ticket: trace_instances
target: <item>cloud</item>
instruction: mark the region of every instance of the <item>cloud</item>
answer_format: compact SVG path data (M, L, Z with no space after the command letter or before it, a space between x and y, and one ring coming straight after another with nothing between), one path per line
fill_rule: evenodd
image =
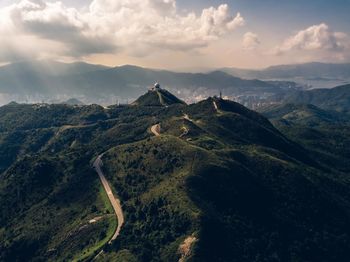
M348 48L348 37L345 33L339 32L334 32L325 22L320 24L311 26L305 29L298 32L294 35L288 38L280 45L275 48L274 51L275 54L280 55L292 51L322 51L338 53L343 51Z
M81 56L93 53L105 53L114 51L117 47L112 43L110 43L108 37L100 37L90 34L89 24L84 19L83 15L73 8L67 8L61 2L53 3L46 3L42 1L31 1L25 0L4 9L1 13L7 20L4 19L7 25L7 30L10 35L9 39L18 44L17 38L23 36L30 36L35 39L30 42L23 43L30 49L34 46L48 41L53 42L51 45L60 46L58 53L70 56ZM44 50L51 48L44 48Z
M200 15L190 12L184 13L177 10L175 0L93 0L89 7L82 10L68 7L60 2L47 2L40 0L23 0L17 3L0 9L0 33L7 41L0 41L0 60L9 60L14 57L26 56L39 58L48 56L83 57L95 54L123 52L130 55L150 55L155 52L169 51L186 51L193 50L207 46L212 42L231 32L244 24L244 20L240 13L232 15L227 4L203 9ZM22 42L25 37L27 42Z
M242 46L244 50L253 50L257 48L261 43L258 37L258 35L251 32L248 32L244 34L242 42Z

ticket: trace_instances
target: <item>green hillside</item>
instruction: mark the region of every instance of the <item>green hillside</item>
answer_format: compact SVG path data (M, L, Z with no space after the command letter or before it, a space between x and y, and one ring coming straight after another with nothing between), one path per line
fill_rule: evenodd
M335 111L321 109L313 105L282 104L268 107L261 110L262 113L271 120L274 125L282 132L295 141L312 151L311 154L315 155L323 163L327 163L331 168L349 172L350 168L349 162L350 158L350 119L349 115Z
M286 123L291 124L305 124L309 126L315 126L325 124L341 124L350 121L350 117L340 112L329 110L325 110L313 105L309 104L278 104L259 109L259 111L268 118L272 120L280 120Z
M11 104L0 108L0 204L2 208L0 219L0 261L87 261L94 258L98 261L344 261L350 260L350 196L348 170L345 164L337 169L325 154L308 145L317 142L317 137L309 137L307 142L278 124L277 119L292 110L283 109L286 113L273 111L275 128L265 117L234 102L213 97L191 105L187 105L165 90L158 90L141 96L133 105L104 108L96 105L87 106L53 105L27 105ZM97 174L91 166L95 158L102 153L102 169L114 192L121 202L125 220L118 238L109 245L108 241L113 235L117 222ZM344 142L334 139L331 146L346 153ZM159 123L160 136L154 136L151 127ZM334 153L333 158L341 163L345 157Z
M284 100L285 103L310 104L315 105L323 109L349 113L350 111L350 85L348 84L328 89L315 89L307 91L292 92L285 97Z
M164 89L159 89L161 88L154 90L150 90L145 94L139 97L136 101L132 103L133 105L142 106L167 106L175 104L185 104L185 102L184 102L166 90Z

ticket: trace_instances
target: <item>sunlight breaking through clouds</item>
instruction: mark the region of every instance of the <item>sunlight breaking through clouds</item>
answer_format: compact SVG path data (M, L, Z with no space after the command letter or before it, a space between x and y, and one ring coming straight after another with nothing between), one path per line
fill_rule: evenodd
M122 52L132 56L143 56L156 51L172 50L179 51L186 51L205 47L222 36L233 31L238 27L243 26L245 22L240 13L231 14L229 6L225 4L214 7L204 8L199 16L193 12L181 13L176 9L176 0L123 0L119 1L107 0L93 0L88 9L80 10L66 6L60 2L49 2L34 0L23 0L18 3L0 9L0 32L4 39L0 43L0 61L11 61L22 58L46 58L65 57L79 58L101 53L114 54Z

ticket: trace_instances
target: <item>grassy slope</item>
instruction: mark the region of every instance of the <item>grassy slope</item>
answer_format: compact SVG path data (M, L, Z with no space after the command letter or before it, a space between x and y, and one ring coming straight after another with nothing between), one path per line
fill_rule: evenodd
M1 183L1 192L7 192L1 199L1 204L4 209L1 220L3 226L1 246L4 250L2 259L15 258L19 259L33 257L38 257L49 260L81 258L87 257L109 240L116 226L116 218L107 214L113 214L108 200L101 189L100 183L96 175L89 166L89 158L85 159L87 166L77 165L82 159L64 160L40 158L29 158L26 160L22 160L3 174L4 182ZM90 219L102 216L104 218L93 224L89 224Z
M267 108L263 110L263 114L270 118L276 127L293 140L304 146L311 151L314 158L321 163L344 172L350 172L350 167L349 163L350 155L350 139L350 130L349 123L350 119L348 115L328 110L323 110L312 105L300 105L289 104L285 105L279 105Z
M286 103L311 104L315 105L323 109L349 113L350 107L350 85L348 84L328 89L316 89L305 91L301 91L290 94L292 95L287 95L284 99Z
M143 106L166 106L177 104L186 104L166 90L162 89L158 89L160 90L153 91L149 91L145 94L140 97L133 103L134 105Z
M123 232L115 246L122 250L128 249L141 260L152 259L162 261L174 261L178 259L177 249L186 236L198 231L198 220L200 213L186 194L184 181L191 173L193 157L199 149L188 145L182 141L171 136L158 137L132 144L121 146L110 151L105 157L105 165L108 176L122 199L126 222L123 228Z
M9 159L4 166L0 186L1 204L4 209L0 217L2 227L0 231L2 237L0 242L1 260L42 257L50 260L80 258L85 257L106 242L116 225L115 217L103 219L94 224L88 224L89 219L105 214L105 203L100 200L100 184L98 177L89 165L93 156L111 146L106 141L114 145L142 137L149 125L148 119L140 122L136 121L129 124L124 120L145 113L132 110L132 114L126 109L123 116L118 117L121 109L117 108L108 111L109 119L118 119L112 121L104 120L107 114L100 111L100 107L90 106L75 108L68 106L50 106L38 109L34 106L18 105L1 108L4 113L0 118L3 130L1 134L2 149L5 154L1 159ZM45 169L35 168L37 161L52 164ZM42 140L39 135L47 130L51 133ZM11 145L18 143L18 147L14 151L9 150ZM51 176L50 184L41 184ZM58 120L55 116L60 113L64 114ZM15 133L13 129L19 129L21 134ZM125 129L134 131L125 133ZM47 120L52 116L52 123ZM64 128L58 125L70 126ZM66 115L61 112L69 111Z
M102 261L178 261L180 255L178 248L185 238L193 234L199 239L192 254L191 261L344 261L349 258L350 232L348 223L350 210L349 182L344 173L326 170L309 152L285 137L263 117L235 103L214 99L209 99L193 106L177 105L166 108L131 106L133 107L113 107L106 111L97 106L76 108L64 106L42 108L38 109L26 106L18 108L0 108L5 113L0 116L2 145L11 146L5 139L17 128L26 132L49 130L49 135L41 141L36 134L24 133L25 149L21 146L11 152L0 181L0 203L3 208L0 219L0 259L4 261L25 258L51 260L82 258L98 249L108 238L116 220L101 219L98 223L87 225L90 219L107 213L98 177L90 167L91 160L98 154L109 150L105 157L105 172L113 187L121 198L126 221L119 238L98 259ZM162 137L151 137L149 126L161 122ZM214 111L213 100L219 105L219 112ZM191 120L183 119L184 113L188 114ZM189 130L182 136L184 126ZM68 124L71 128L60 129ZM37 147L28 146L37 143Z
M118 224L116 217L115 217L113 208L104 189L101 184L98 200L97 198L97 204L102 210L105 206L104 216L102 219L108 221L102 221L102 223L106 223L108 226L107 231L101 231L106 233L99 233L102 237L96 242L95 242L93 246L89 246L80 252L81 253L72 260L75 261L85 261L86 259L90 259L96 256L99 252L109 241L112 237ZM101 223L101 221L97 221L97 223Z
M343 261L350 256L347 250L350 244L348 219L349 219L350 196L347 192L349 180L335 173L325 173L319 165L307 156L308 152L284 137L267 122L264 118L233 103L220 102L221 112L217 113L213 109L212 100L184 108L194 122L182 119L179 115L161 121L163 136L135 144L126 145L113 149L107 156L106 166L108 175L123 200L127 220L120 239L116 242L113 250L128 250L141 261L176 261L180 256L176 252L181 241L193 231L199 239L192 260L197 261L301 261L329 259ZM192 225L188 228L180 228L173 232L174 216L177 222L183 219L183 213L189 212L187 202L195 207L195 219L191 218ZM175 175L172 162L179 151L179 156L190 156L179 162L180 171L184 169L183 175ZM190 130L186 136L178 138L184 125ZM188 165L182 168L182 161ZM181 213L175 212L180 207ZM165 172L163 165L168 166ZM170 212L171 216L165 215Z

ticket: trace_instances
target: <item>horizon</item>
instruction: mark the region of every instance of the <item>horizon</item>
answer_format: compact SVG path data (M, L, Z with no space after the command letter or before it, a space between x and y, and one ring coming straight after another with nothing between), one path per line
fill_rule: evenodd
M6 66L15 64L30 63L36 63L34 62L43 63L60 63L69 65L70 64L77 64L82 63L90 65L100 66L110 68L126 67L128 66L135 67L152 70L160 70L177 72L190 73L210 73L212 69L212 71L219 71L226 68L230 69L245 70L251 70L262 71L271 68L276 67L293 66L313 64L334 65L345 65L350 64L350 62L325 62L313 61L302 63L278 64L273 65L269 65L265 67L254 68L246 67L236 67L232 66L222 67L194 67L172 68L165 68L149 67L136 64L121 64L109 65L81 60L71 61L67 61L53 60L49 59L47 60L43 59L43 60L37 59L39 60L24 60L11 62L0 64L0 68Z
M127 65L135 65L147 68L157 68L171 70L185 68L215 68L233 67L243 69L263 69L271 66L308 63L316 61L326 63L350 63L350 33L349 24L350 0L337 0L332 2L312 0L306 3L300 0L291 2L263 1L229 0L225 1L143 0L122 1L103 0L84 1L78 0L64 0L60 2L52 0L28 0L16 1L2 0L0 4L0 33L4 36L0 44L0 65L23 60L47 59L68 62L80 61L108 66Z

